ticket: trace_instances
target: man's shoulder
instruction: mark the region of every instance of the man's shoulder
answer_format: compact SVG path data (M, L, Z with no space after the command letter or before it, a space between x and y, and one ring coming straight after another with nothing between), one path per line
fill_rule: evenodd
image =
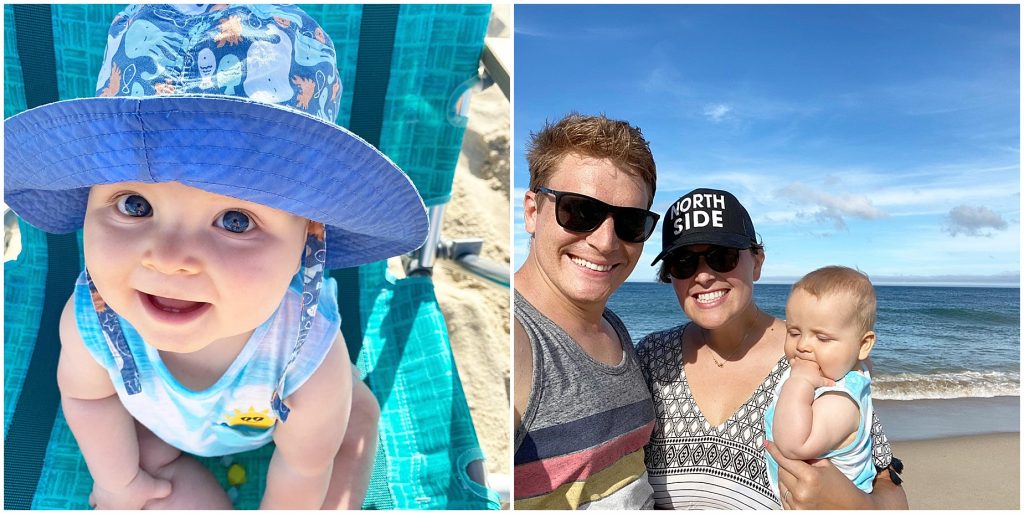
M519 288L514 288L513 291L514 317L517 323L521 324L521 319L534 313L541 313L527 298L521 291Z
M605 307L603 312L603 316L610 319L613 319L621 323L621 319L610 307L606 306Z

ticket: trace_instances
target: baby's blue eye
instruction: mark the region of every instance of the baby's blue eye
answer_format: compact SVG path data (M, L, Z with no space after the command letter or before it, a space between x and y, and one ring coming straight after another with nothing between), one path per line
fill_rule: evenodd
M216 224L219 227L234 233L243 233L249 231L255 226L251 221L248 215L239 211L227 211L217 219Z
M135 217L144 217L152 215L152 208L149 202L141 196L136 194L128 194L120 197L117 201L117 207L120 212L128 216Z

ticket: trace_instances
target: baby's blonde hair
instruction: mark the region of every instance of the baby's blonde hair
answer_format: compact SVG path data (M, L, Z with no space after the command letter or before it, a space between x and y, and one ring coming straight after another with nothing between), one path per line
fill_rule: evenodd
M855 319L861 326L864 332L872 331L876 317L876 296L872 285L867 275L858 270L842 266L827 266L811 272L803 277L793 285L791 292L802 290L820 299L826 295L833 294L848 293L853 299L853 312Z

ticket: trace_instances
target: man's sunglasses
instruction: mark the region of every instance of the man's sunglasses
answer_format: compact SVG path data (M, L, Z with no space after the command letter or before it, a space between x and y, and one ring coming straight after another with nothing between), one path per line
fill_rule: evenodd
M538 187L533 192L553 195L555 199L556 220L561 227L574 232L591 232L597 229L610 214L614 221L614 229L618 238L627 242L638 243L646 240L652 235L660 215L644 209L610 205L594 198L577 193L558 191L543 187Z
M699 260L702 255L709 268L717 272L726 273L736 269L741 249L718 246L711 246L708 250L701 252L693 252L686 250L678 250L669 255L666 259L669 274L674 278L682 280L688 279L695 274L699 265Z

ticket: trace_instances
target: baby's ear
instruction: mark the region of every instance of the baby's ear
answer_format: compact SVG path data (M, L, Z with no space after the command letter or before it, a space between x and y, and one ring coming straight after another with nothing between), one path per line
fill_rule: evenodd
M865 360L868 356L876 341L876 336L873 331L869 331L862 336L861 344L859 354L859 360Z

